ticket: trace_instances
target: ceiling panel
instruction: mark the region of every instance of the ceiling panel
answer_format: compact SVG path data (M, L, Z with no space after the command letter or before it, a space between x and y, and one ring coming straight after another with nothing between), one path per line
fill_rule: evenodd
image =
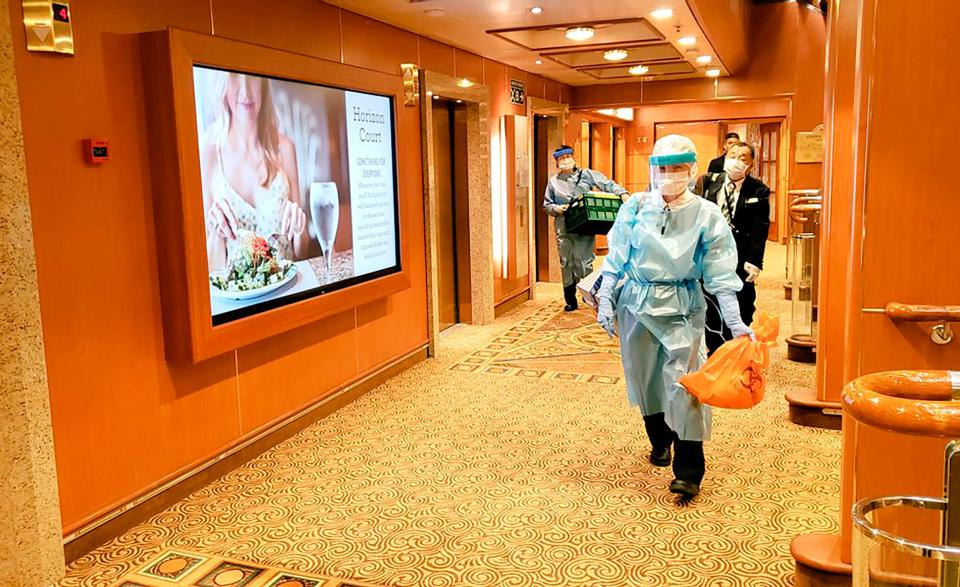
M619 79L617 80L646 78L650 76L690 74L696 73L696 69L692 65L685 61L676 61L674 62L647 65L648 71L641 76L635 76L629 73L630 65L586 69L581 71L601 80Z
M561 48L586 47L662 40L663 36L643 18L616 21L600 22L585 21L550 25L538 28L529 28L488 30L488 34L493 34L527 49L541 51ZM588 41L577 42L567 39L565 34L568 29L580 26L592 26L595 30L595 36Z
M456 48L572 86L622 82L624 78L598 78L583 69L604 65L601 49L624 48L630 51L629 64L641 63L652 66L665 60L681 60L690 64L689 72L680 74L652 74L644 76L644 81L682 77L703 77L704 69L693 61L699 55L711 55L716 65L723 66L685 0L405 0L323 0L328 3L404 29ZM571 42L563 36L567 27L592 23L598 32L594 38L584 43ZM666 7L672 8L674 15L662 21L652 18L651 11ZM684 36L696 36L696 42L692 47L680 46L678 39ZM425 64L435 57L430 46L420 53ZM543 6L542 14L533 14L529 9L535 4Z
M621 63L639 63L677 59L682 59L681 54L671 45L666 42L639 46L631 46L627 45L620 47L628 52L628 56ZM605 49L601 50L573 51L542 53L546 57L556 60L570 67L579 68L612 64L604 58Z

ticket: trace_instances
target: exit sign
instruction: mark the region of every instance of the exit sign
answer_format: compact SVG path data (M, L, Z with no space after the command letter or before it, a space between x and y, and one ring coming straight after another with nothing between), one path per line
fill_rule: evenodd
M525 105L525 82L514 79L509 79L510 89L510 103L516 105Z

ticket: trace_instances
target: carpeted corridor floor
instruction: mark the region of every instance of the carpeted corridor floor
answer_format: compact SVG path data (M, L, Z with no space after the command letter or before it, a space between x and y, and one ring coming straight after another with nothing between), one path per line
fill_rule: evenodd
M71 565L63 585L113 586L169 548L312 575L394 586L766 586L793 585L789 541L798 533L835 531L838 522L840 433L798 427L788 422L784 391L813 384L813 367L787 363L782 343L773 354L766 400L749 411L715 410L714 438L706 447L708 467L701 497L683 507L665 490L672 474L649 465L640 412L628 408L617 351L584 309L576 316L562 315L559 287L544 284L535 300L486 327L458 326L442 334L439 357L409 371ZM789 331L789 302L783 301L783 247L771 246L757 306L781 314L781 340Z

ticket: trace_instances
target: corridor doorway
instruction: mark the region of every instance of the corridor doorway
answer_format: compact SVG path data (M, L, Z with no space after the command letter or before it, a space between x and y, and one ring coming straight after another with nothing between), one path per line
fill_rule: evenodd
M431 109L435 163L433 170L436 189L437 223L437 284L439 296L438 312L439 329L443 331L460 322L470 322L469 246L470 228L468 215L467 144L466 106L453 100L435 100Z

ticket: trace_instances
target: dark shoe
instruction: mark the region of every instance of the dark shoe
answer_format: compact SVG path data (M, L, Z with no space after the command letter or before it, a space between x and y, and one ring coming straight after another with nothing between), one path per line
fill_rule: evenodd
M668 445L666 448L659 450L656 449L652 450L649 456L649 460L654 466L661 467L665 467L670 466L672 458L671 455L671 449Z
M570 312L578 310L578 304L576 294L577 287L575 283L564 287L564 297L566 304L564 308L564 312Z
M679 494L685 497L692 498L700 493L700 488L699 484L678 479L674 479L671 483L669 489L671 493Z

